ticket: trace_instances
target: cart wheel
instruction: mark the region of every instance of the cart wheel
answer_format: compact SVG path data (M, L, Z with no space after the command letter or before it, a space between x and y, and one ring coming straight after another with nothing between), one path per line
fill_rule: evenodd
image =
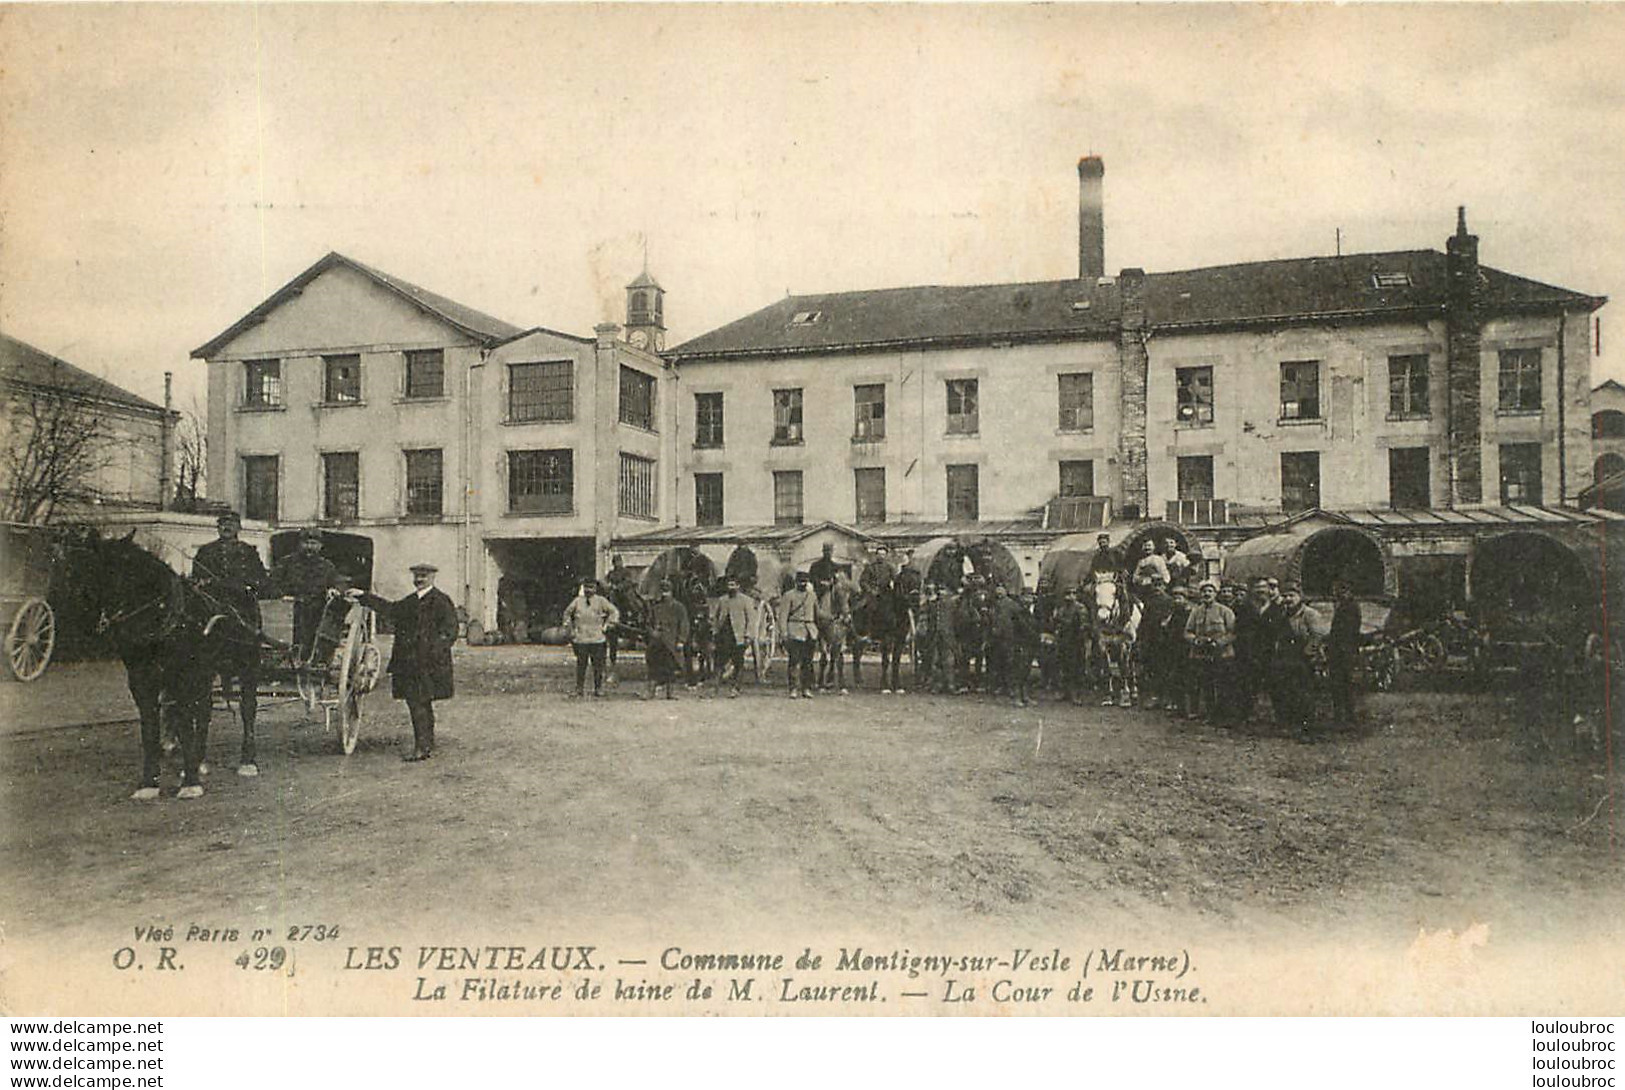
M8 665L14 677L21 682L34 681L44 673L54 650L56 633L54 612L44 599L30 598L25 600L14 616L6 637L6 655Z
M339 733L342 750L345 755L352 754L358 741L361 717L361 698L371 686L366 676L367 650L376 657L376 648L362 644L362 624L356 623L351 626L343 646L338 670L337 687L337 708L339 720Z

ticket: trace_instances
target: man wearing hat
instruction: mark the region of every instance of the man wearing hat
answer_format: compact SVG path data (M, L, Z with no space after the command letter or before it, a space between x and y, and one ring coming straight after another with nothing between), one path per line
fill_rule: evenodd
M859 578L859 587L868 596L875 597L891 585L898 572L891 563L888 547L884 544L878 544L874 551L874 557L865 566Z
M1235 657L1235 615L1229 607L1218 602L1219 583L1212 579L1205 579L1199 585L1199 600L1192 607L1186 621L1183 638L1189 649L1194 695L1188 706L1187 718L1203 717L1212 722L1226 721L1230 710L1219 700L1225 677Z
M270 580L274 595L294 598L293 636L299 661L310 662L316 649L316 641L328 591L346 591L349 583L334 564L322 555L323 540L320 529L308 527L299 532L299 550L273 565Z
M747 639L754 628L755 612L755 600L742 593L739 580L731 576L726 579L726 594L711 604L710 611L710 623L715 651L715 667L714 684L719 690L725 673L730 673L730 697L738 697Z
M620 615L616 606L600 594L598 580L589 578L583 582L581 592L568 606L563 617L563 626L568 629L577 661L575 697L583 697L585 677L589 663L592 669L594 697L602 697L608 630L619 621Z
M1096 549L1091 560L1090 574L1097 575L1119 572L1123 567L1122 559L1118 551L1111 545L1109 534L1102 533L1097 535Z
M813 697L813 647L818 633L817 626L818 597L811 585L810 573L798 571L795 576L795 586L781 597L783 616L781 627L789 658L787 673L790 698Z
M669 579L661 579L659 586L659 598L649 607L647 653L648 689L645 699L654 699L659 687L664 685L667 699L675 699L675 680L679 672L678 656L689 637L689 621L686 606L675 598L673 582Z
M1318 612L1304 604L1300 585L1288 582L1281 584L1281 601L1272 614L1273 653L1271 663L1271 701L1279 724L1295 731L1300 738L1307 738L1312 728L1315 711L1314 658L1319 653L1321 621Z
M435 745L434 701L450 699L454 693L451 649L459 632L456 609L448 595L433 586L437 568L431 563L421 563L410 566L414 591L395 602L358 591L349 591L349 597L378 611L388 619L394 630L393 648L387 670L391 677L392 695L407 704L414 735L413 753L404 759L413 763L430 759Z
M261 627L259 599L267 593L268 576L257 548L239 539L241 520L235 511L225 511L217 519L217 540L200 547L193 561L192 574L201 590L218 599L236 614L243 627L257 634ZM257 774L254 734L257 711L257 692L260 657L259 647L245 644L236 660L239 708L244 734L239 771L245 775Z

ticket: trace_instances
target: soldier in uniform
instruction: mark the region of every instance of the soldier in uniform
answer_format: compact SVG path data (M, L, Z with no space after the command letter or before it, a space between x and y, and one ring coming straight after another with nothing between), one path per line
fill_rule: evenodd
M299 662L309 662L315 652L318 632L329 591L341 592L348 589L347 581L335 565L322 555L322 537L319 529L308 527L300 532L299 551L274 564L270 579L274 594L294 598L293 637Z
M813 672L812 659L814 642L817 636L817 619L818 599L810 584L808 572L797 572L795 578L795 587L780 597L783 616L780 626L787 649L789 660L787 671L790 698L811 698L813 694Z
M664 685L667 699L675 699L675 679L680 670L678 656L689 637L689 622L686 607L674 597L672 581L664 578L659 585L660 595L650 608L648 619L649 632L647 645L648 689L645 699L654 699L659 687Z
M864 594L871 597L875 596L891 585L897 574L896 570L891 563L887 546L881 544L876 547L874 558L864 568L859 578L859 587Z
M636 578L633 573L624 567L623 557L617 554L612 557L612 569L603 577L608 598L622 611L626 612L626 605L634 600ZM615 684L615 670L618 660L619 629L611 629L607 634L607 654L609 683Z
M838 567L833 558L833 543L825 542L822 547L822 552L820 558L812 562L809 569L810 578L814 587L821 587L834 582Z
M257 548L239 539L241 520L235 511L226 511L217 518L217 540L200 547L193 561L192 575L201 590L218 600L235 614L245 629L257 638L261 625L259 599L267 594L268 577ZM244 643L236 659L239 708L243 730L243 744L238 770L241 775L252 776L258 773L254 740L254 731L257 714L257 692L260 655L258 645Z
M1097 575L1120 572L1124 566L1120 553L1110 543L1110 536L1103 533L1097 535L1097 547L1091 560L1090 575Z

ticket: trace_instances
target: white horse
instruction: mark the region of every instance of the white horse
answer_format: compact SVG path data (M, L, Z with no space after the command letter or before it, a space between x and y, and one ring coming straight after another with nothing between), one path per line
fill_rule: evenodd
M1137 634L1142 614L1141 606L1115 575L1101 575L1091 583L1094 607L1091 617L1091 628L1099 672L1106 682L1106 694L1101 706L1133 707L1138 698L1138 661L1136 652Z

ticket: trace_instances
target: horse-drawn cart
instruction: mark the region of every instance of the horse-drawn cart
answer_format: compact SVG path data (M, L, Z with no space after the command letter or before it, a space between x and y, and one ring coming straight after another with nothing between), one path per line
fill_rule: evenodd
M262 655L258 693L261 697L299 699L310 715L320 709L327 729L336 729L344 754L353 753L359 737L363 698L375 688L383 672L383 658L376 641L377 625L374 610L332 591L322 603L314 633L296 633L295 616L301 604L292 598L274 599L261 603L261 630L266 647ZM370 590L372 578L372 541L358 534L323 533L324 553L339 569L353 589ZM277 561L297 547L297 530L274 536L271 555Z
M42 527L12 523L0 523L0 596L0 623L4 623L6 663L13 677L22 682L34 681L42 675L50 662L56 643L56 617L48 600L56 556L48 531Z

